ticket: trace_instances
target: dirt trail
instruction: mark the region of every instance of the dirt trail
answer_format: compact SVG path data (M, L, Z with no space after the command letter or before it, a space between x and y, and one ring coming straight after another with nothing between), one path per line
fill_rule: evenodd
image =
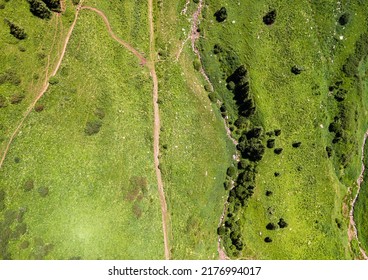
M164 190L161 172L159 166L159 142L160 124L160 120L158 102L158 81L155 69L155 57L154 34L153 9L153 5L152 0L148 0L148 9L150 32L150 59L149 68L153 82L153 95L154 117L154 161L157 179L158 189L160 197L162 217L162 222L164 238L165 254L165 259L170 259L170 255L168 233L168 227L169 219L167 209L167 205Z
M9 139L6 147L3 153L2 157L0 161L0 170L2 167L5 159L9 149L14 139L18 133L23 124L25 120L29 115L35 106L35 105L38 101L44 94L47 90L49 86L49 78L55 75L59 69L60 66L62 61L65 54L66 48L73 30L77 20L79 13L79 9L83 2L83 0L82 0L78 6L76 12L74 20L69 30L65 39L62 51L59 59L54 69L50 75L48 75L48 68L47 66L46 74L46 78L43 87L42 87L40 92L36 97L28 108L20 122ZM49 64L49 60L48 58L48 62Z
M203 6L203 0L199 0L198 7L196 11L193 15L193 22L191 32L191 41L192 49L197 56L200 62L201 60L202 62L200 53L198 49L195 45L195 42L199 39L200 35L201 34L197 31L198 29L199 16L200 16ZM210 87L210 91L214 91L213 86L209 78L205 72L201 63L200 72L209 85Z
M112 30L111 26L105 14L101 11L95 8L88 6L82 6L81 9L90 10L96 12L103 20L108 30L108 32L113 39L122 45L137 57L140 61L141 65L145 65L147 61L144 56L140 53L134 48L129 44L115 35L115 34Z
M349 214L350 219L348 231L349 242L351 243L352 239L356 238L358 242L360 251L362 255L365 260L368 260L368 256L364 250L360 245L360 243L358 237L358 233L354 219L354 208L360 192L362 181L363 183L365 167L364 162L364 148L367 142L368 134L368 130L367 130L364 136L362 147L362 154L361 159L362 165L361 172L357 180L357 183L358 187L357 192L351 204L351 206Z

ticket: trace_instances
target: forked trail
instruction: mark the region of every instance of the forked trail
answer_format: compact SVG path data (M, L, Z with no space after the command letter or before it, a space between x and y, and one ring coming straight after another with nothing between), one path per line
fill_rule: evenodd
M14 131L10 137L4 151L0 161L0 169L1 169L9 149L14 139L19 132L25 120L29 115L35 106L35 105L38 101L44 94L47 90L49 86L49 81L48 83L49 78L55 75L59 69L60 66L62 61L71 35L76 23L79 13L79 9L83 2L83 0L82 0L77 8L77 9L74 20L69 30L65 39L60 57L54 69L50 75L48 75L48 68L46 71L46 76L44 84L42 87L40 92L33 101L24 114L23 117Z
M161 207L162 219L162 223L164 239L165 258L170 260L170 254L168 236L168 222L169 222L167 210L167 205L164 190L161 172L159 166L159 143L160 121L158 102L158 80L155 68L154 30L153 21L153 11L152 0L148 0L150 32L150 59L148 63L146 58L129 44L115 35L105 14L101 11L95 8L87 6L84 6L80 9L87 9L95 12L101 16L106 26L111 37L126 48L140 60L141 65L145 65L149 69L153 84L153 96L154 118L154 129L153 133L154 149L154 162L159 194Z
M148 0L150 35L150 60L147 64L147 59L133 47L125 41L116 36L112 29L107 17L103 12L95 8L87 6L82 6L83 0L81 0L78 6L77 6L74 20L68 32L58 61L50 76L46 70L46 78L43 86L40 92L25 113L22 119L11 136L3 153L0 163L0 168L1 168L11 144L13 140L18 133L24 122L38 101L44 94L47 90L49 86L48 80L57 73L63 60L70 37L77 21L80 10L89 10L98 14L103 20L107 28L109 35L116 41L128 50L139 59L141 65L147 66L153 81L153 95L154 117L154 162L157 179L158 188L161 206L163 234L164 235L165 257L166 259L170 259L170 254L168 238L168 218L167 207L161 172L159 168L159 143L160 121L158 102L158 80L155 69L155 58L154 37L153 14L153 5L152 0ZM62 5L62 10L64 10L66 6Z

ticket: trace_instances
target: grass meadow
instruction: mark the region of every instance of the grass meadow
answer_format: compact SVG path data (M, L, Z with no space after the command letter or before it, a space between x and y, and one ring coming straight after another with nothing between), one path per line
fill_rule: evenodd
M267 148L264 157L258 166L257 185L254 195L240 218L242 220L245 249L241 257L261 259L343 259L353 257L348 249L347 230L348 219L343 210L343 201L349 187L353 187L360 171L360 160L359 152L364 130L367 126L366 117L366 93L352 83L349 88L349 94L345 102L353 108L358 116L350 128L351 137L357 139L349 147L350 163L345 169L337 164L335 158L328 158L325 149L333 139L327 128L337 109L337 105L328 88L330 83L340 76L341 68L348 55L354 52L354 43L364 31L366 5L362 3L340 4L330 0L328 4L320 4L316 2L300 1L290 6L287 1L253 1L206 1L205 19L201 25L203 62L219 97L231 104L232 95L226 88L226 79L239 65L244 64L249 70L251 92L255 99L258 112L257 122L263 125L265 132L280 128L282 132L276 139L276 147L284 149L279 156ZM270 231L265 228L270 221L275 223L282 217L290 224L287 228ZM262 22L263 16L274 8L277 13L275 24L268 26ZM347 26L343 28L336 23L340 14L347 11L352 15L351 20ZM228 16L225 22L218 23L213 15L222 6L226 7ZM303 68L301 75L294 75L290 70L295 64ZM219 44L226 54L215 55L213 49L215 44ZM300 140L301 146L297 149L292 147L292 143ZM264 242L264 237L269 237L274 241L270 243ZM269 197L265 195L266 191L272 191L273 195ZM275 177L274 172L279 172L281 176Z
M218 237L216 231L226 198L223 184L227 167L235 150L226 133L223 121L216 107L211 104L204 89L205 80L193 67L194 54L190 47L190 41L187 41L178 60L176 58L182 42L185 38L182 28L184 28L186 37L190 31L191 25L189 19L196 8L195 4L191 2L188 8L187 15L180 15L186 1L178 1L174 4L168 1L159 2L156 9L159 20L156 25L156 47L161 55L158 57L157 68L159 79L159 93L162 128L160 136L161 146L161 164L171 220L171 233L172 255L173 259L218 259L217 244Z
M60 71L52 80L52 84L38 104L45 106L41 112L32 112L13 143L0 174L0 189L5 191L5 208L3 212L2 234L11 234L8 244L1 250L13 259L161 259L164 255L160 207L154 170L152 145L153 115L151 103L152 86L148 71L139 65L139 61L125 49L110 38L101 18L90 11L82 11L70 41ZM86 132L89 123L99 123L99 132L88 136Z

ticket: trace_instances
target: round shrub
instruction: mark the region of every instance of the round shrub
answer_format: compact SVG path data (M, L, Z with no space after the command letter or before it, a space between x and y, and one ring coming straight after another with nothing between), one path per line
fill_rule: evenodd
M27 180L24 185L23 187L24 191L31 191L34 187L34 181L32 180Z
M283 218L280 218L278 224L280 228L284 228L288 226L288 225Z
M273 10L269 12L263 17L263 22L267 25L271 25L275 22L276 18L276 10Z
M94 110L94 115L100 119L102 119L100 120L104 119L105 115L105 113L103 109L101 108L96 108L95 112Z
M90 136L98 133L99 132L102 125L102 122L99 120L94 120L92 121L88 121L86 125L85 130L84 130L86 135Z
M269 223L266 225L266 229L269 230L274 230L278 227L273 223Z
M268 139L267 142L267 148L274 148L275 144L275 139Z
M345 25L350 21L350 15L349 13L345 13L340 16L338 21L340 25L344 26Z
M301 143L302 142L293 142L292 145L292 147L296 148L300 147Z
M267 190L265 194L267 195L265 196L270 196L274 193L271 191Z
M236 168L234 166L230 166L227 170L227 174L228 176L233 178L236 174Z
M274 153L278 155L282 153L283 149L284 148L275 148L274 151Z
M303 69L297 66L293 66L291 69L291 72L296 75L297 75L301 74L302 70Z
M40 104L39 104L35 106L35 110L36 112L40 112L44 110L44 105Z
M227 16L227 11L225 7L221 7L218 11L215 12L214 16L215 16L217 21L220 22L224 22L222 21L226 20Z
M267 237L263 240L267 243L271 243L272 241L273 240L269 237Z
M274 130L275 136L279 136L281 133L281 129L276 129Z
M46 197L49 193L49 188L47 187L40 187L39 189L38 187L38 192L41 197Z

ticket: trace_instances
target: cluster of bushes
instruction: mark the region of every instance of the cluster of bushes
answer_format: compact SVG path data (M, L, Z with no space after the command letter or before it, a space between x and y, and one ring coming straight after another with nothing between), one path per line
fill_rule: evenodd
M94 119L87 122L86 125L85 129L84 131L87 136L90 136L98 133L100 130L102 126L102 120L104 119L105 115L105 113L103 109L101 108L96 108L96 110L94 112Z
M257 164L263 157L265 151L265 147L263 143L263 128L252 123L251 118L255 113L255 105L253 100L250 95L249 88L248 74L244 65L240 65L227 79L227 88L233 93L233 97L237 106L237 118L234 123L236 127L241 134L238 140L237 149L240 159L235 165L229 167L227 171L227 177L224 185L225 189L229 191L227 202L227 214L223 224L218 228L218 232L224 242L225 247L230 255L237 257L243 249L244 245L241 234L241 221L237 218L242 210L246 207L249 200L253 195L256 184L255 180L257 171ZM226 110L226 104L221 105L220 110L224 117L227 115ZM214 51L222 53L221 46L215 46Z
M8 252L8 247L10 242L18 239L27 232L27 225L23 221L26 210L25 208L20 208L19 211L12 210L8 209L3 212L3 217L0 221L0 259L7 260L13 259L9 251ZM1 198L1 191L0 193L0 200Z
M343 65L342 70L348 78L349 77L354 77L358 75L358 68L360 61L362 61L368 54L368 34L364 32L357 41L355 45L355 50L347 59L345 64Z
M37 0L27 0L30 5L30 10L32 14L42 19L50 19L52 15L52 13L51 11L43 1Z
M343 86L343 81L341 80L336 81L336 82L329 86L329 90L334 96L335 100L339 102L344 101L348 92Z
M57 12L59 12L61 8L60 1L61 0L42 0L50 10Z
M234 124L240 129L242 129L248 125L247 120L248 119L255 114L256 110L255 103L250 93L249 88L249 82L248 80L247 69L242 65L236 69L233 74L230 75L226 80L227 84L227 88L232 91L234 95L234 99L238 107L238 118Z
M14 85L17 86L21 83L21 80L17 73L13 70L11 69L9 69L2 73L0 73L0 85L5 83L9 83Z
M26 39L27 37L27 35L25 31L22 27L19 26L7 19L4 19L4 22L9 26L10 30L10 34L14 36L16 38L20 40Z
M263 18L263 22L267 25L271 25L275 22L276 18L276 10L272 10L268 12Z
M326 152L328 157L332 157L333 151L335 151L336 159L341 166L345 168L348 164L354 152L355 146L357 141L351 132L355 130L353 127L357 120L357 112L354 108L352 104L348 101L346 99L348 92L344 87L344 83L342 79L339 79L330 86L329 87L329 91L332 92L337 103L337 113L329 125L328 129L334 136L332 140L332 146L326 146Z
M5 191L1 190L0 191L0 212L4 210L5 208L5 199L6 195Z
M221 7L218 11L215 12L214 16L215 16L217 21L220 22L222 22L226 20L227 16L227 11L225 7Z

